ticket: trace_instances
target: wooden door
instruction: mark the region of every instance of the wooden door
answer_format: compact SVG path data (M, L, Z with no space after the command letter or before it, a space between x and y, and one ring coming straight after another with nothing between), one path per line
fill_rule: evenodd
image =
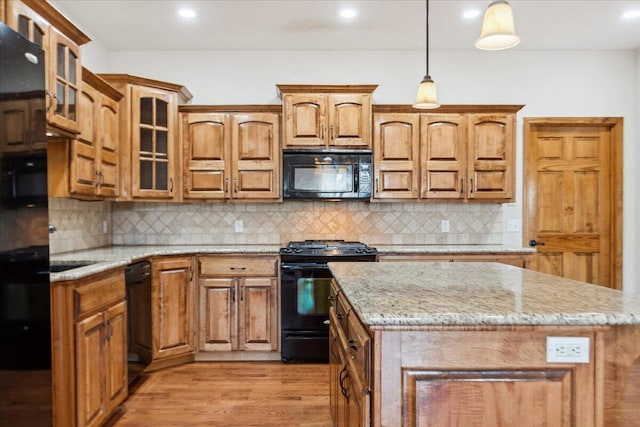
M622 184L622 148L621 119L525 119L525 241L537 246L537 251L530 268L543 272L615 288L621 288L621 238Z
M420 125L421 198L448 199L465 199L466 163L466 117L458 114L439 115L435 114L421 115Z
M231 133L230 118L228 114L206 113L201 114L193 113L181 114L182 132L182 144L184 152L184 197L199 199L223 199L231 196L230 181L230 147Z
M245 278L239 279L240 293L239 318L239 341L238 346L240 350L272 351L277 349L277 332L276 287L277 279L268 277L262 278Z
M514 171L515 163L514 157L515 153L515 114L469 114L468 119L467 168L468 188L466 197L470 199L488 199L504 201L513 200L514 196L515 175Z
M371 95L367 94L331 94L329 98L328 110L329 116L328 122L329 128L329 145L339 147L366 148L371 148Z
M126 304L124 301L117 304L105 311L106 332L104 348L105 372L105 396L107 407L109 411L117 406L126 398L128 390L127 351L127 329Z
M237 349L237 278L204 278L200 280L199 299L200 303L199 312L199 351L231 351Z
M63 131L73 134L77 133L79 125L79 112L77 106L77 99L79 95L81 76L80 48L67 37L51 28L49 35L50 45L48 59L50 63L48 89L54 93L55 105L49 112L48 120L50 124Z
M374 199L418 199L419 192L419 114L390 113L374 115L374 174L375 178L374 185Z
M177 191L177 185L175 171L177 156L175 136L177 95L171 92L133 85L131 92L132 103L131 144L131 175L132 197L137 198L158 198L171 199L176 197Z
M232 189L231 197L235 199L278 199L280 195L280 168L279 115L270 113L254 113L250 114L235 114L232 118L231 161Z
M118 114L118 103L105 95L101 95L100 108L98 114L98 125L99 133L97 136L99 152L98 159L99 181L98 194L108 197L115 197L119 195L118 160L119 135Z
M92 87L86 84L82 86L78 101L78 107L84 119L79 124L79 133L76 138L71 141L69 191L71 194L96 195L99 183L99 170L97 167L97 156L98 152L97 143L100 102L100 95L98 91Z
M175 258L152 261L152 315L153 359L188 354L194 350L194 323L195 315L193 298L194 294L192 279L192 258Z
M104 393L105 369L105 360L104 345L105 339L104 314L100 312L76 323L76 380L77 400L77 426L81 427L99 425L105 415L106 410Z
M301 147L316 148L322 148L326 146L328 142L329 131L327 128L327 95L321 94L288 94L283 96L284 130L284 141L283 146L286 148Z

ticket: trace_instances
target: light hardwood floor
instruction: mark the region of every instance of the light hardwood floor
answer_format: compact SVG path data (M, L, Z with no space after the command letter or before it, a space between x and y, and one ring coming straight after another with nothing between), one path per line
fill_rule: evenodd
M154 372L135 385L131 395L119 412L106 425L110 427L157 426L170 427L205 426L228 427L270 426L287 427L331 427L331 418L329 408L329 366L320 364L284 364L280 362L205 362L185 365Z

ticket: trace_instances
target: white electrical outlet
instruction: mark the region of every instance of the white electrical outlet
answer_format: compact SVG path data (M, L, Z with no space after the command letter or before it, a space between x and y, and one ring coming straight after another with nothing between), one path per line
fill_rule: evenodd
M511 219L507 220L507 231L510 232L519 232L520 230L520 220L516 219Z
M449 227L450 225L448 220L442 220L441 225L441 231L444 233L448 233L449 231Z
M234 229L236 233L242 233L243 231L243 221L241 220L235 220L234 225Z
M547 362L552 363L589 363L590 355L590 337L556 337L548 336L546 345L547 353Z

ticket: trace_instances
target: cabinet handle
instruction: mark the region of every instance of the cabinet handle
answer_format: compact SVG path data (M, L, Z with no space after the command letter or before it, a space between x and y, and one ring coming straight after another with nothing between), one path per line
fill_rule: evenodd
M230 270L235 271L242 271L246 270L246 267L230 267Z
M107 321L105 325L106 330L107 328L107 333L104 340L106 342L110 341L111 338L113 334L113 326L111 322L112 321Z
M331 295L326 298L330 301L335 301L336 297L335 299L335 296Z
M342 313L337 313L336 317L341 320L342 319L344 318L344 314Z
M325 126L323 123L321 126L321 133L320 137L323 141L325 137L325 135L324 137L325 133Z
M238 182L237 178L234 178L233 181L234 189L234 193L238 193Z
M174 190L174 182L173 177L171 177L169 178L170 188L169 190L172 194Z
M473 185L473 179L470 179L470 193L473 193L474 188Z
M225 178L224 189L224 193L227 194L229 193L229 178Z
M348 341L348 344L349 348L354 349L352 350L357 350L358 346L357 345L353 339L352 339Z
M463 194L464 192L464 180L462 179L460 179L460 193Z
M375 182L375 192L378 193L379 191L379 179L380 178L376 177Z
M191 282L193 278L193 269L191 265L189 268L189 276L188 281Z
M332 142L334 139L334 125L330 125L330 138Z
M47 89L45 93L49 101L47 106L46 104L46 110L47 112L50 111L54 104L54 97L50 91L48 90Z
M328 325L330 325L330 320L325 320L324 319L323 324Z
M240 288L240 301L244 301L244 287L243 284Z
M344 381L347 380L348 376L347 366L345 365L341 371L339 375L339 384L341 389L341 393L345 398L348 404L349 400L349 397L347 393L347 390L344 384Z
M236 294L235 296L236 290L235 286L234 285L231 289L232 297L232 302L234 302L235 304L236 298Z
M95 173L96 177L96 181L95 186L96 188L100 188L101 183L100 182L100 172L96 170Z

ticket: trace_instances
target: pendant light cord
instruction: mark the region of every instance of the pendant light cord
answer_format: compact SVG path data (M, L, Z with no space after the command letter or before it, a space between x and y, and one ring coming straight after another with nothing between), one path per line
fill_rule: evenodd
M426 42L426 76L429 76L429 1L425 0L426 6L425 4L426 16L426 32L425 30L426 36L425 38Z

